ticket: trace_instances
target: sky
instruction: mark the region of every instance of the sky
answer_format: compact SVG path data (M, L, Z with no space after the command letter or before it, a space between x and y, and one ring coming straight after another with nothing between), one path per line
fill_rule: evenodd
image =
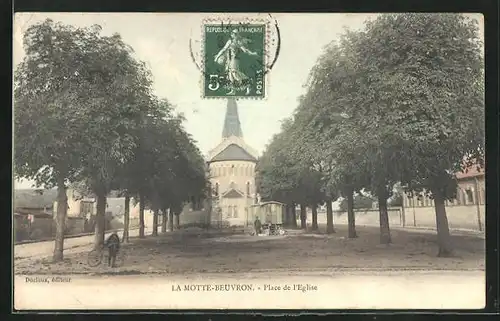
M154 90L159 97L166 98L186 117L185 129L192 135L204 156L221 141L222 129L226 104L226 100L204 99L201 95L201 74L192 60L188 42L193 39L196 52L196 40L201 38L201 27L204 19L228 15L213 13L16 13L14 20L13 49L14 67L23 59L22 34L31 25L49 18L57 22L83 27L99 24L104 35L119 33L125 42L134 49L136 58L147 63L154 77ZM281 50L273 69L268 73L266 98L262 100L238 100L238 110L245 142L262 154L274 134L280 131L281 120L291 115L297 105L297 99L305 90L304 85L311 69L327 44L339 38L346 28L354 30L362 28L365 20L375 18L377 14L307 13L272 13L272 17L277 20L280 29L281 41ZM29 181L15 181L15 188L31 188L33 183ZM231 14L231 17L242 17L242 14ZM481 16L475 16L480 21ZM245 14L252 16L257 14Z

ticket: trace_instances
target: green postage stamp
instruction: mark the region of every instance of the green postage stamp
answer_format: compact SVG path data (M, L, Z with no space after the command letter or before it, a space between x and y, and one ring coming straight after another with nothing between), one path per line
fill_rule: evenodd
M251 23L215 24L204 24L204 48L203 95L207 98L245 97L252 98L264 98L266 94L266 29L266 23L259 24Z

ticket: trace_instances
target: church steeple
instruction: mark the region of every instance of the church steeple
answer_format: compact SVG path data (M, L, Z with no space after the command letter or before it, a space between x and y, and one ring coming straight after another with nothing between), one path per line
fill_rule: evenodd
M223 130L222 135L223 138L227 138L231 136L243 137L243 136L239 119L237 106L235 98L230 98L227 103L226 112Z

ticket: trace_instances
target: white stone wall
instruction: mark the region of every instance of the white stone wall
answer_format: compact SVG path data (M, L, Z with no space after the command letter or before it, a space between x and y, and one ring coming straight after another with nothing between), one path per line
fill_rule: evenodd
M217 182L219 185L219 195L230 189L231 182L235 184L236 188L246 194L246 186L247 182L250 183L250 194L255 193L255 163L244 161L221 161L221 162L210 163L210 180L214 188Z
M218 185L219 205L222 211L220 219L224 221L229 225L243 225L245 221L247 213L247 207L254 202L255 196L255 163L246 161L222 161L210 164L210 181L214 190ZM223 198L222 195L233 187L245 195L240 198Z
M485 223L485 205L478 206L474 205L464 205L462 206L446 206L446 212L450 229L479 230L479 219L481 222L481 226L484 231ZM405 208L405 226L436 229L436 220L434 207L413 207ZM371 210L361 210L355 211L356 219L356 225L379 226L379 213L377 209ZM388 212L390 226L403 226L403 216L401 208L390 208ZM334 224L347 224L347 213L343 212L334 212ZM318 224L322 225L326 225L326 212L318 212ZM308 209L307 218L307 224L312 225L312 213ZM297 212L298 226L300 226L299 214ZM478 210L480 215L478 220Z

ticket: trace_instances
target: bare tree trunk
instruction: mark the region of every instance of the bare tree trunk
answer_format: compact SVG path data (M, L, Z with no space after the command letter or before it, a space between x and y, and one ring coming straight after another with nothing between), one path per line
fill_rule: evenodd
M335 233L335 230L333 220L333 215L332 202L329 198L326 202L326 206L327 224L327 231L326 229L327 234Z
M404 192L401 193L402 202L401 206L402 214L402 226L405 227L406 225L406 219L405 202L406 196Z
M449 257L453 255L453 251L446 212L444 195L442 193L438 188L434 188L432 192L434 199L436 218L436 222L438 241L439 250L438 255L440 257Z
M300 204L300 215L301 225L301 229L305 229L307 228L306 223L307 216L306 211L306 205L302 204Z
M174 213L175 215L174 214L175 220L175 228L178 230L180 227L180 213Z
M145 223L144 219L145 203L145 199L143 195L141 194L139 197L140 206L139 207L139 238L144 238L145 236Z
M291 227L292 228L296 227L296 216L294 212L295 212L295 207L293 203L289 204L288 203L286 210L287 223L287 227Z
M63 261L64 240L64 236L66 221L68 205L67 199L66 188L64 181L64 179L59 179L57 189L57 211L55 220L56 224L55 244L53 254L53 262Z
M167 222L168 216L167 209L163 208L165 209L162 209L162 218L161 231L162 233L166 233L167 229Z
M350 190L347 193L347 205L348 225L348 237L351 238L356 238L357 236L356 230L355 227L355 222L354 203L354 199L353 192L354 191Z
M317 215L318 215L317 209L317 205L315 202L312 206L311 211L312 209L312 229L313 231L317 231L318 229Z
M153 236L157 236L158 234L158 225L159 209L155 208L154 210L153 217L153 229L152 234Z
M287 227L289 226L290 216L290 212L289 210L290 206L291 205L287 204L285 206L285 211L283 219L283 226Z
M124 226L122 242L128 243L129 241L129 236L130 216L130 197L128 193L125 195L125 199L124 218Z
M296 205L297 204L293 203L291 205L291 212L292 226L293 228L297 228L297 224L296 209Z
M101 190L96 193L97 203L96 221L95 232L95 239L94 244L95 248L99 248L104 245L106 220L105 216L106 206L106 194L104 190Z
M169 212L168 216L169 215L168 221L169 231L173 231L174 230L174 226L173 224L174 218L173 220L174 215L173 211L170 207Z
M378 197L379 210L380 236L380 244L391 244L391 238L388 215L387 200L387 193L384 191L380 191Z

